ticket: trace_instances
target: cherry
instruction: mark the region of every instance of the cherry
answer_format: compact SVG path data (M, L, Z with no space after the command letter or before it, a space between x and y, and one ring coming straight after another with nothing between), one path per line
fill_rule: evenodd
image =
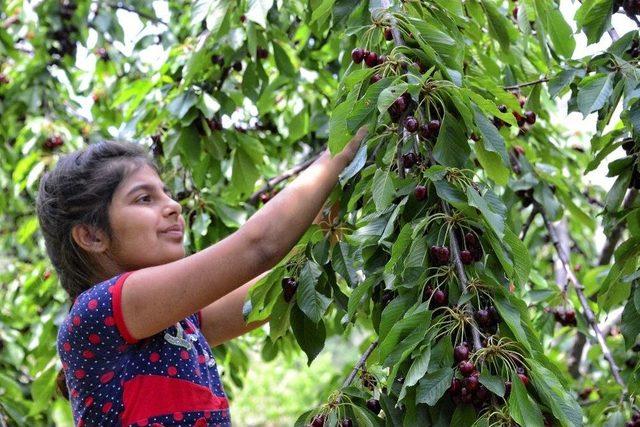
M528 386L530 381L527 375L526 375L522 373L519 373L517 374L520 379L526 388Z
M495 307L491 306L486 310L488 310L492 323L494 324L498 323L500 319L499 316L499 315Z
M503 105L498 106L498 110L503 113L506 113L508 111L506 105L502 104Z
M569 325L576 325L576 314L574 310L572 309L570 309L566 311L565 315L566 323Z
M417 160L416 155L412 152L408 152L402 156L403 164L404 168L410 169L412 167L416 164Z
M517 20L518 11L518 7L517 6L513 8L512 15L515 20Z
M517 145L515 146L514 147L514 151L517 156L520 157L525 155L525 151L523 147L518 145Z
M475 371L475 366L472 362L468 361L462 361L458 364L458 368L463 376L468 377Z
M373 413L377 415L380 411L381 410L381 406L379 400L373 398L368 400L367 400L366 404L368 409L372 411Z
M385 306L394 299L395 295L394 291L389 289L385 289L382 294L381 301L382 305Z
M449 390L451 394L455 394L459 392L462 386L462 382L458 379L454 377L453 379L452 377L451 385L449 389Z
M281 283L283 291L284 298L287 303L291 302L296 292L298 285L297 281L292 278L283 278Z
M376 387L377 383L377 382L374 376L367 372L364 372L361 376L362 383L364 387L369 388L367 389L372 390Z
M427 125L429 132L431 136L438 136L441 125L441 123L439 120L436 119L429 121Z
M243 67L241 62L239 61L237 61L232 64L234 70L239 72L243 70L242 69Z
M312 427L322 427L325 425L326 417L327 416L323 415L319 414L321 415L316 415L313 419L310 425Z
M438 260L442 263L447 263L450 259L450 252L448 247L444 246L439 249L438 254Z
M422 300L425 301L426 301L430 298L433 293L433 288L430 286L426 286L423 291L423 296Z
M508 398L508 395L509 397L511 391L512 383L511 381L505 381L505 391L504 398Z
M479 385L476 391L476 396L481 402L487 401L490 396L490 394L488 390L485 386L481 385Z
M353 423L351 419L349 418L345 418L341 420L339 425L341 426L339 427L353 427Z
M268 58L269 54L269 52L267 49L258 47L260 48L257 48L257 55L259 59L264 59Z
M386 60L387 59L385 55L379 55L377 61L377 65L382 65Z
M271 194L268 192L261 192L259 196L260 200L263 204L268 202L271 198Z
M426 199L428 194L427 187L421 185L417 185L414 190L414 195L417 200L421 201Z
M472 254L469 250L464 250L460 252L460 258L462 263L466 265L470 265L473 262L474 258Z
M384 31L384 36L385 40L389 41L393 40L393 33L391 29L392 28L387 27Z
M635 141L633 139L629 138L622 144L622 148L623 148L627 155L630 155L633 151L635 145Z
M220 66L223 66L224 64L224 58L220 55L212 55L211 58L211 62Z
M490 314L489 314L488 310L484 309L483 309L476 311L476 312L474 316L480 326L489 326L491 322Z
M64 144L63 138L57 135L55 135L50 137L46 139L44 144L45 148L50 149L54 149Z
M407 131L413 133L417 131L419 127L419 125L418 121L415 117L411 116L407 116L407 117L404 122L404 125Z
M371 76L370 81L371 84L374 84L378 82L382 79L382 76L378 74L373 74L375 75Z
M406 97L401 97L396 99L392 105L392 107L396 107L397 111L401 113L405 111L407 107Z
M471 375L463 380L463 383L467 390L472 390L472 391L477 389L479 384L478 376L474 375Z
M473 395L464 387L461 389L461 401L464 403L471 403L473 399ZM464 393L462 393L463 392L464 390Z
M536 120L537 117L535 112L531 111L526 111L524 116L526 121L529 125L531 125L535 124Z
M371 68L372 67L376 66L378 62L378 55L374 52L370 52L364 57L364 61L367 66Z
M469 247L475 247L478 245L478 241L476 236L475 234L471 232L467 232L464 237L466 245Z
M437 289L433 294L433 298L432 300L436 306L442 306L446 304L447 300L447 295L444 291Z
M216 119L212 118L213 119L208 119L206 120L209 127L211 131L218 131L222 130L222 126L220 121Z
M247 18L246 17L244 14L240 16L239 19L241 23L245 23Z
M468 360L469 354L469 350L467 346L463 345L459 345L454 348L454 360L457 362Z
M359 64L363 61L365 54L363 49L359 48L352 49L351 56L354 63Z
M470 138L472 140L475 142L479 141L480 139L480 137L474 133L471 133Z

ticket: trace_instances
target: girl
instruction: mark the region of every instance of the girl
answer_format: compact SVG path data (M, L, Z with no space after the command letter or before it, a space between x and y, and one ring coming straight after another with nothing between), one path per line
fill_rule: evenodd
M76 426L155 425L205 426L230 424L228 404L210 348L253 329L263 323L245 324L241 309L250 286L286 255L312 223L337 181L338 175L352 159L366 133L363 127L339 155L332 157L326 152L234 233L220 242L188 257L182 244L185 224L179 203L173 200L159 176L159 169L140 145L110 142L94 144L60 158L54 170L45 174L40 183L37 201L37 213L49 257L73 304L58 333L57 348L63 368L59 375L62 390L66 386Z

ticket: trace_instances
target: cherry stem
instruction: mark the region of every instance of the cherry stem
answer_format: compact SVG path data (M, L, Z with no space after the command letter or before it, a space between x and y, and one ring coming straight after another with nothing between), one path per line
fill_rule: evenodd
M614 360L596 320L595 316L589 305L583 291L584 288L575 275L569 261L567 253L563 249L562 241L568 248L568 242L569 238L566 224L556 229L550 221L539 203L534 200L534 206L539 209L543 218L546 227L552 240L558 256L569 282L572 283L581 304L586 320L593 330L595 334L604 356L617 383L623 387L623 394L626 394L626 386L619 373L620 371Z
M280 175L273 178L269 179L265 185L251 195L247 202L252 205L257 206L259 198L262 193L271 189L281 182L288 179L293 176L297 175L309 167L322 153L322 151L312 156L303 162L295 166L284 172Z
M366 362L369 357L378 344L378 339L369 346L358 362L353 369L350 374L344 382L342 388L348 387L354 380L357 373L362 367Z

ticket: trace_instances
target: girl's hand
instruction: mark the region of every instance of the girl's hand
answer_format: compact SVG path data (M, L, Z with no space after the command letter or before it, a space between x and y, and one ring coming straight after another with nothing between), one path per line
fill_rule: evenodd
M360 144L367 135L368 133L368 126L363 126L358 129L356 134L348 143L342 151L336 157L341 157L344 161L344 168L352 161L356 154L360 146Z

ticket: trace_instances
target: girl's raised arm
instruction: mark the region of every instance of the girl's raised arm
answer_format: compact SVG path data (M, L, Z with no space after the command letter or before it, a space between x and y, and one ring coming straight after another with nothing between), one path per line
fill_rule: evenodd
M237 231L221 241L195 254L167 264L136 270L127 278L120 297L123 320L130 335L136 339L141 339L159 332L214 302L275 265L291 250L311 224L335 185L340 173L354 157L360 143L368 131L362 127L343 151L334 157L326 152L282 191L254 215Z

